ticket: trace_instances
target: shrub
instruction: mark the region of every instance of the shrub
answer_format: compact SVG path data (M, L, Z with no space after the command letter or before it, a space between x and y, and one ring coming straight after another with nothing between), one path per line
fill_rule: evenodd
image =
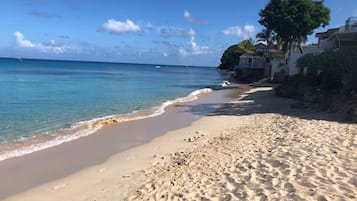
M309 75L317 76L320 81L320 85L322 89L330 91L338 90L342 93L349 93L357 91L357 48L345 48L338 50L329 50L317 55L307 54L300 58L297 62L297 66L301 68L307 67L307 71Z

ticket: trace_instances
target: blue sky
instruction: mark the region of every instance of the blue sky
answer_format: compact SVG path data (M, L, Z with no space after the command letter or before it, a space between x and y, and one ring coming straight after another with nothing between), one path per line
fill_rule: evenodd
M167 64L217 66L223 52L227 47L240 41L255 36L262 28L257 21L259 20L258 12L269 0L253 0L247 1L227 0L99 0L86 1L82 0L2 0L0 8L1 27L0 38L0 57L14 57L83 60ZM345 20L352 15L357 16L357 0L343 0L343 2L334 0L326 0L324 4L332 10L330 26L316 31L321 31L344 24ZM313 35L308 41L315 42Z

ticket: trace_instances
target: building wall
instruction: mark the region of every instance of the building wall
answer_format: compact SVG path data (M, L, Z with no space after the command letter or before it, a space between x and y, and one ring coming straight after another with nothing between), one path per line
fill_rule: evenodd
M296 63L299 58L304 55L310 53L317 53L318 51L318 47L316 46L303 46L304 53L300 53L300 52L297 48L291 52L291 54L288 60L289 74L289 76L295 75L299 73L299 68L297 68Z
M281 72L281 71L285 71L285 73L288 73L288 68L286 64L286 60L285 58L277 59L279 58L274 58L271 62L271 67L272 65L271 72L271 77L274 77L275 74Z
M324 40L320 40L319 43L319 52L320 52L334 48L333 47L333 43L332 41Z
M256 56L251 56L249 57L245 56L241 56L238 68L254 68L261 69L265 68L266 64L266 59L264 57Z

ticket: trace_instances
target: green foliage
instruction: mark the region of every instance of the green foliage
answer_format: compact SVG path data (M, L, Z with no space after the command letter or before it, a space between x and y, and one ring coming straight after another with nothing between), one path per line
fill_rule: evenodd
M301 68L307 67L308 73L312 75L318 76L321 81L321 88L328 90L339 90L344 93L357 92L357 48L346 48L348 49L332 50L326 51L318 55L308 54L298 59L297 66Z
M298 59L297 64L299 68L307 68L310 73L306 76L298 75L288 78L279 86L275 90L276 95L281 96L299 99L309 103L313 107L319 110L342 111L348 110L347 119L357 123L357 104L350 104L356 101L357 83L357 48L347 48L349 49L332 50L326 51L318 55L308 54Z
M307 36L312 34L313 30L321 26L325 26L329 24L330 18L330 10L324 6L323 1L303 0L272 0L259 12L260 18L259 23L267 28L266 29L274 32L285 42L290 42L294 41L300 44L305 40L306 40Z
M312 53L308 53L310 54L306 54L298 59L297 62L297 67L301 68L308 67L307 70L307 74L310 75L317 76L320 70L318 67L318 66L315 55Z
M285 54L281 52L282 53L278 52L275 52L277 53L272 53L270 56L273 58L281 58L279 59L285 58Z
M318 81L317 77L312 76L308 76L297 75L290 77L283 81L282 84L277 87L276 87L275 91L276 95L283 97L296 98L300 99L304 99L306 91L311 91L313 86L314 87L318 86L319 81Z
M240 44L233 45L227 48L224 52L221 58L221 63L218 67L222 70L233 70L235 66L239 64L239 57L243 54L249 52L249 53L253 53L255 50L251 40L244 40L239 43Z
M222 70L233 70L236 64L237 65L239 62L239 58L243 53L244 55L244 51L237 46L239 45L233 45L231 46L225 50L221 58L221 63L219 67Z
M255 52L255 47L254 47L252 39L248 39L250 40L245 40L241 41L238 45L238 47L244 51L244 53L250 53L254 54Z

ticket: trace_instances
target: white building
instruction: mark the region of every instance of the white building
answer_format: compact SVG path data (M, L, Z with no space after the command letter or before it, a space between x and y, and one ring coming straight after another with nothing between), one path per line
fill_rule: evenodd
M346 20L346 21L345 25L338 28L330 29L325 32L317 33L316 36L318 38L319 52L321 52L330 49L336 49L350 47L357 47L357 17L351 17Z
M255 54L248 53L244 53L246 54L241 55L239 64L236 68L236 72L239 72L241 78L255 78L259 79L270 76L270 71L269 64L264 56L259 56Z
M296 65L297 60L302 56L309 53L315 53L317 54L326 50L331 49L335 49L351 47L357 47L357 17L351 17L346 20L345 25L338 28L330 29L325 32L317 33L316 36L318 39L318 46L302 46L303 53L302 54L298 48L296 48L290 51L290 55L287 56L287 63L289 71L288 74L290 76L300 73L300 69Z
M290 53L290 55L288 58L288 63L287 61L288 69L288 75L291 76L300 73L300 69L297 66L297 60L301 57L306 54L313 53L318 53L318 46L308 45L310 46L302 46L303 53L302 54L298 48L294 48Z

